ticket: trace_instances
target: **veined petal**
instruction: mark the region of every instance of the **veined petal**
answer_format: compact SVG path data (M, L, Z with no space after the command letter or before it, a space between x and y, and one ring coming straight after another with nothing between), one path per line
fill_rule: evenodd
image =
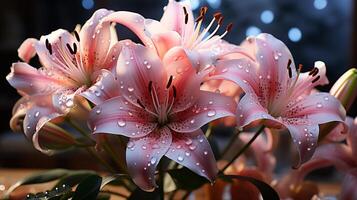
M6 77L8 82L16 89L29 95L43 93L47 93L55 90L59 88L68 87L72 85L64 80L57 79L57 77L49 76L45 69L41 70L34 68L26 63L19 62L17 63L13 63L10 74Z
M122 135L133 138L145 136L151 132L156 128L156 124L153 120L153 116L150 115L140 107L135 106L129 102L123 96L119 96L110 99L92 109L89 119L89 125L93 131L93 133L106 133Z
M152 41L150 37L150 33L146 32L146 21L144 17L138 14L133 12L123 11L119 11L110 14L104 18L103 17L102 23L109 22L114 22L122 25L128 28L135 33L146 46L151 47L149 48L154 47Z
M169 148L171 144L172 140L172 136L169 129L165 127L157 129L151 133L144 137L138 138L131 138L127 145L126 158L127 162L127 166L129 173L133 180L142 190L149 191L153 191L156 185L155 180L155 171L158 164L161 158L165 155Z
M205 137L203 132L199 129L193 132L189 133L182 134L184 133L172 132L172 143L169 149L165 155L172 160L186 167L194 172L199 175L204 177L213 182L216 176L218 171L215 159L209 143Z
M357 155L357 116L354 120L351 118L347 118L346 123L348 124L349 128L349 132L347 136L347 143L350 147L352 152L352 155ZM357 163L357 158L356 161Z
M53 153L51 150L43 149L39 143L38 138L38 134L42 127L48 122L62 116L66 114L56 108L53 104L52 95L34 95L29 97L26 107L27 107L26 114L23 123L23 128L24 132L28 139L32 141L35 148L40 151L44 153L49 154Z
M280 121L276 119L268 113L267 109L263 108L260 103L256 101L256 98L252 97L248 94L247 94L243 96L243 97L239 102L238 104L236 113L237 117L237 122L238 126L244 128L242 127L248 126L261 122L261 123L266 125L271 128L282 128L282 125ZM259 121L262 120L264 121Z
M28 38L22 43L18 50L18 54L19 58L20 58L27 63L29 62L31 58L35 56L36 52L34 46L37 41L36 39L32 38Z
M298 151L299 157L299 159L295 167L299 167L302 163L304 163L310 159L313 155L317 146L317 143L319 131L319 126L317 125L301 125L289 124L289 122L285 122L284 124L289 131L295 145Z
M104 66L103 68L107 69L115 73L116 69L117 62L119 55L121 52L122 47L125 43L126 42L130 41L128 40L122 40L118 42L117 42L111 46L111 47L108 53L105 61L103 65Z
M141 45L130 42L126 42L118 59L116 71L117 77L120 83L121 94L125 96L134 103L136 103L138 99L147 107L151 110L153 110L152 102L152 98L149 89L150 84L158 94L159 101L163 101L163 98L166 81L167 79L165 70L163 70L162 64L157 54L153 51Z
M178 33L174 31L168 31L166 32L154 34L152 35L152 39L156 49L160 57L163 58L167 51L168 52L173 47L181 45L181 38L179 34L178 36Z
M344 122L346 114L345 110L338 100L334 97L328 93L317 93L309 95L297 100L290 104L288 104L287 108L282 115L285 118L291 118L300 119L304 121L307 121L314 124L321 124L333 121ZM346 129L342 132L347 132L347 127Z
M181 2L180 3L173 0L169 0L169 2L165 9L164 13L160 21L166 28L170 30L175 31L181 35L181 36L185 36L187 33L187 37L190 37L193 32L194 24L193 14L190 6L185 4ZM185 7L187 14L187 23L185 23L186 19L185 21L186 15L185 17L184 7Z
M234 116L234 112L236 108L236 103L231 97L227 97L217 93L203 91L199 91L199 97L195 103L189 108L181 112L174 113L172 117L173 121L167 125L172 129L177 132L183 133L187 133L195 131L199 129L204 125L216 119L228 116Z
M105 68L102 66L103 64L110 47L111 41L111 27L110 22L106 22L100 23L102 19L113 12L105 9L98 9L93 15L83 26L79 33L81 54L83 54L83 62L87 69L99 68ZM117 38L113 38L114 40Z
M352 200L357 199L356 184L357 186L357 168L354 169L349 171L344 178L341 188L342 188L341 194L340 198L344 200Z
M113 97L119 96L119 84L118 80L116 80L114 76L110 71L103 69L97 79L96 83L89 88L88 90L84 91L81 95L96 105L98 105L109 99Z

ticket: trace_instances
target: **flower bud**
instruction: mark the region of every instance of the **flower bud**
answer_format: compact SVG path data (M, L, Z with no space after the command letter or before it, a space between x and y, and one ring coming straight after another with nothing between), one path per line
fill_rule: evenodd
M336 97L346 109L346 111L350 108L357 96L357 69L355 68L351 68L340 77L333 86L330 91L330 94Z

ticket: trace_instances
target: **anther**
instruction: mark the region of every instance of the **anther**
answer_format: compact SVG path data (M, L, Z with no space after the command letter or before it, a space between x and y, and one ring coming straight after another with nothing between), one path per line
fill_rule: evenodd
M320 79L320 76L317 76L316 78L312 80L312 83L314 83Z
M175 99L177 94L176 87L175 86L171 87L173 88L173 96Z
M74 55L74 53L75 55L77 51L77 47L75 43L73 43L73 50L72 47L67 43L66 45L70 53Z
M141 108L142 107L144 110L145 108L145 107L138 98L137 101L137 102Z
M152 81L149 81L148 88L150 94L152 90Z
M76 30L73 32L75 37L78 42L80 42L80 38L78 32Z
M205 7L201 7L200 12L200 14L205 15L207 13L208 7L204 6Z
M315 72L317 68L315 67L309 72L308 76L309 74L310 76Z
M233 24L234 23L229 23L226 28L226 31L229 32L232 30Z
M183 10L185 15L189 14L187 12L187 11L186 7L184 5Z
M50 44L48 39L46 39L45 44L47 49L52 56L52 48L51 44Z
M221 12L217 12L213 14L213 16L215 19L216 20L220 19L222 15Z
M292 78L292 71L290 66L292 62L290 58L288 61L288 62L287 66L289 78Z
M166 87L167 89L171 86L173 78L173 76L171 75L167 83Z

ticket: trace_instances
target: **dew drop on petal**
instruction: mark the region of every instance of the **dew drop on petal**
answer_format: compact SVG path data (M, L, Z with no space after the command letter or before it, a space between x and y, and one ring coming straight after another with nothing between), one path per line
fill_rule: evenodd
M193 151L194 150L196 149L196 145L191 145L190 144L189 149Z
M204 172L205 174L205 170L204 169L201 170L203 174Z
M130 141L129 141L127 145L128 148L133 148L134 147L134 143Z
M208 103L211 105L213 104L213 101L211 100L210 99Z
M151 69L151 65L149 64L147 65L146 66L147 69Z
M324 97L324 100L327 101L329 100L329 97Z
M185 152L186 157L187 156L190 156L191 155L190 152Z
M128 91L131 92L135 91L134 90L134 88L130 87L128 87Z
M201 164L197 162L196 165L197 166L199 166Z
M95 90L94 92L95 96L99 97L101 95L100 91Z
M40 113L38 110L35 114L35 117L38 117Z
M117 123L119 127L123 127L127 124L126 123L123 119L120 119L120 121L119 119Z
M151 164L155 164L157 160L155 157L152 157L150 161Z
M318 108L322 108L323 107L322 103L317 103L316 106Z
M96 114L100 115L99 114L101 113L101 109L99 107L96 111Z
M204 151L204 155L207 155L209 153L206 151Z
M216 111L212 109L213 110L209 110L207 114L208 117L211 117L216 115Z
M143 150L146 150L147 148L144 144L142 147Z
M181 156L178 156L177 159L180 163L181 162L185 159Z
M189 121L191 122L189 123L194 124L195 120L193 119Z

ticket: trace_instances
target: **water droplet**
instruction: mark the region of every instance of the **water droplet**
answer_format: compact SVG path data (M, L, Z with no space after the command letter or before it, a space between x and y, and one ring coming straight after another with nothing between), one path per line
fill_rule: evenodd
M189 149L193 151L194 150L197 148L196 145L191 145L190 144Z
M94 92L95 96L99 97L101 95L100 91L96 90Z
M324 97L324 100L327 101L329 100L329 97Z
M125 64L128 65L131 63L128 61L126 61Z
M245 70L246 73L249 73L249 69L247 67Z
M201 139L199 139L199 142L202 143L204 141L201 137Z
M190 152L185 152L186 157L187 156L190 156L191 155Z
M100 89L103 90L105 89L105 86L103 85L101 85Z
M151 65L149 64L145 66L148 68L146 69L150 69L151 67Z
M204 169L201 170L203 174L204 172L205 174L205 170Z
M147 168L146 167L143 168L146 172Z
M303 129L305 130L303 131L308 132L308 129L306 128Z
M209 153L206 151L204 151L204 155L207 155Z
M189 123L194 124L195 120L193 119L189 121L191 122Z
M99 107L96 111L96 114L100 115L99 114L101 113L101 109Z
M134 90L134 88L130 87L128 87L128 91L131 92L135 91Z
M38 110L35 114L35 117L38 117L40 113Z
M120 121L119 119L117 123L119 127L123 127L127 124L126 123L123 119L120 119Z
M322 103L317 103L316 106L318 108L322 108L323 107Z
M147 148L144 144L142 147L143 150L146 150Z
M244 68L243 67L243 66L239 64L238 67L240 69Z
M143 63L145 64L143 65L147 65L148 63L149 62L145 60Z
M180 149L181 149L181 147L183 146L179 145L175 148Z
M129 58L132 60L135 58L132 56Z
M150 161L151 164L155 164L157 160L155 157L152 157Z
M129 141L127 145L128 148L133 148L135 144L133 142Z
M186 138L188 139L184 142L188 145L192 144L192 140L190 138Z
M72 99L70 98L69 100L68 98L65 104L67 107L73 107L74 103Z
M28 126L27 125L27 129L30 129L32 127Z
M178 156L177 160L180 162L181 162L185 159L181 156Z
M211 106L213 103L213 101L211 100L208 102Z
M201 164L197 162L196 165L197 166L199 166Z
M224 73L228 71L227 67L226 69L225 67L223 70L222 68L222 73Z
M311 149L312 148L307 148L307 151L310 151Z
M208 117L211 117L216 115L216 111L212 109L213 110L209 110L207 114Z

